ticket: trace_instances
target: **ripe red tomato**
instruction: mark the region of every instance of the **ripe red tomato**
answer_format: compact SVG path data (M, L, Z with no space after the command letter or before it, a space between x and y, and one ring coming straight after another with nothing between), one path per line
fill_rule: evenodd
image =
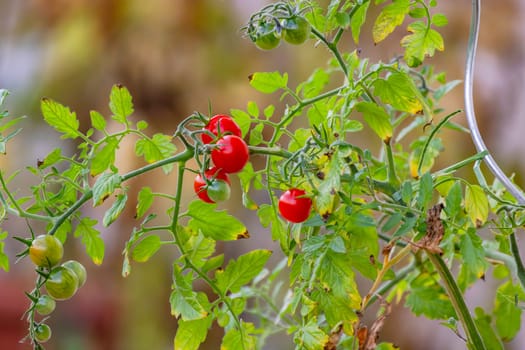
M216 167L227 173L236 173L242 170L248 161L249 159L249 151L248 147L242 138L234 135L226 135L216 142L217 147L212 150L211 154L211 158Z
M292 188L285 192L280 196L278 205L280 214L287 220L293 223L300 223L305 221L309 216L311 210L312 204L312 200L308 197L305 196L305 191L300 189Z
M223 188L225 187L221 185L226 185L228 189L228 198L229 196L229 190L230 180L228 174L221 170L216 167L214 167L205 171L204 175L208 182L199 174L195 177L194 182L194 190L198 197L205 202L210 203L215 203L216 201L229 199L224 195L219 194L215 195L214 194L212 189L212 193L207 192L211 188ZM213 199L209 197L209 194L212 194ZM225 192L226 190L222 190Z
M241 129L238 125L230 116L226 115L219 114L212 117L209 122L204 129L219 137L223 135L229 134L237 136L242 137ZM202 133L201 136L202 141L205 145L211 143L214 139L210 135L206 133Z

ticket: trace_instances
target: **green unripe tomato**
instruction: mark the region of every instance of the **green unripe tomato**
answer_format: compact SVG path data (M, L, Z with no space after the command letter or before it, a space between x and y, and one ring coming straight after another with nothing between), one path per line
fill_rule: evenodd
M48 295L41 295L35 305L35 309L38 313L39 314L43 316L51 314L54 310L56 306L56 303L54 299L53 299Z
M281 24L283 29L283 36L285 41L289 43L294 45L298 45L304 43L308 38L310 34L311 30L311 26L309 22L305 18L301 16L295 16L283 20Z
M78 288L79 281L77 276L75 272L69 268L62 266L60 266L55 268L51 271L50 275L45 284L46 289L49 295L56 300L65 300L71 298L76 292Z
M44 234L46 235L40 235L35 238L29 248L29 256L35 265L42 267L50 268L54 266L59 263L63 256L63 246L61 242L55 236Z
M207 187L207 194L210 199L214 202L219 202L224 201L229 199L231 194L230 185L225 181L215 179Z
M62 266L71 269L76 275L78 279L78 288L82 287L85 283L87 278L87 273L85 267L79 262L75 260L70 260L63 263Z
M48 341L51 337L52 332L51 331L50 327L46 324L40 324L35 328L34 332L34 336L36 341L40 343L44 343Z
M257 47L263 50L270 50L275 48L279 46L280 42L280 35L275 24L276 23L263 23L259 23L258 26L251 35L251 38Z

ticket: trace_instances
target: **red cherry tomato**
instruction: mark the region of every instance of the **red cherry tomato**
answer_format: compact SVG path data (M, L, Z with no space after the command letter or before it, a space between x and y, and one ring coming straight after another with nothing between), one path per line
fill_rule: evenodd
M226 115L219 114L212 117L209 122L205 127L204 130L206 130L217 136L220 136L228 134L234 135L240 137L242 137L241 129L238 125L230 116ZM214 139L210 135L206 133L202 133L201 136L202 141L205 145L211 143Z
M216 167L227 173L236 173L242 170L248 161L249 159L249 151L248 147L242 138L234 135L226 135L216 142L217 147L212 150L211 155L211 159Z
M205 202L210 203L214 203L216 202L209 197L207 189L212 184L208 184L209 181L216 182L220 182L225 183L229 188L230 182L228 174L224 172L216 167L214 167L207 170L204 175L208 182L199 174L195 177L194 182L194 190L198 197ZM225 198L218 196L214 196L215 199L219 199Z
M279 199L278 205L280 214L287 220L293 223L300 223L305 221L309 216L311 209L312 205L312 201L309 197L305 197L305 191L300 189L292 188L283 193Z

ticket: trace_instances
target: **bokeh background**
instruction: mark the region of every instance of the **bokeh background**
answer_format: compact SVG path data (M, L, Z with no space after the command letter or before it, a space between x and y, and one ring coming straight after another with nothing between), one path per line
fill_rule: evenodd
M44 96L55 99L76 111L83 128L87 128L90 110L95 109L107 115L108 94L112 85L118 83L125 85L134 97L136 117L150 122L150 132L172 132L179 121L194 111L206 113L210 103L214 113L228 112L230 108L244 108L251 99L261 104L273 103L282 108L275 96L263 96L249 87L247 76L253 72L277 70L289 72L291 84L306 79L313 67L324 64L328 58L326 50L314 46L313 40L298 48L283 44L271 53L258 50L239 32L251 14L269 2L261 0L0 0L0 87L12 91L7 104L12 115L27 115L23 133L10 143L7 155L0 155L0 167L9 173L35 163L58 145L71 153L76 145L59 139L56 133L44 125L39 110L39 100ZM88 282L72 300L59 303L49 322L53 330L53 337L47 348L61 350L172 349L176 323L170 312L168 300L171 282L171 264L174 251L164 250L146 264L134 264L132 274L127 279L121 278L122 248L135 223L131 208L113 225L102 234L107 246L104 264L99 267L90 262L81 246L73 239L68 240L66 258L74 257L84 263L88 271ZM480 47L476 65L476 106L482 132L490 149L507 173L515 173L519 184L525 169L523 156L525 57L525 2L518 0L483 1ZM14 264L15 256L23 247L15 241L7 240L7 249L12 265L9 273L0 270L0 349L29 349L30 345L17 343L26 332L26 322L20 319L28 303L22 291L30 291L34 278L33 265L26 259ZM381 338L394 342L404 350L431 349L463 349L464 345L458 337L435 322L415 317L401 307L396 307L386 324ZM431 61L446 72L449 80L462 78L470 15L470 0L442 1L438 9L448 16L450 24L442 29L447 51ZM219 245L229 257L255 247L276 248L266 232L257 222L254 213L241 208L238 189L225 207L246 223L251 233L251 239ZM475 152L468 135L446 132L446 151L439 159L440 164L450 164ZM395 40L373 46L370 19L363 31L360 47L366 56L386 60L402 51ZM171 192L175 187L175 178L159 171L136 179L130 185L132 193L147 183L155 190ZM468 292L468 305L491 308L494 281L489 277ZM135 157L132 143L122 146L117 157L120 171L124 172L144 164ZM460 87L443 101L447 109L453 111L464 106ZM21 236L28 236L26 223L10 219L4 228ZM273 338L267 349L293 349L292 341L285 337ZM220 332L213 331L202 349L219 349ZM34 179L22 174L14 184L24 193ZM525 334L521 334L506 348L525 349ZM86 207L86 212L100 218L101 212ZM348 36L344 45L350 50L355 46ZM185 194L187 202L193 198L190 187ZM463 116L459 116L455 122L465 124ZM395 33L399 38L404 35L402 28Z

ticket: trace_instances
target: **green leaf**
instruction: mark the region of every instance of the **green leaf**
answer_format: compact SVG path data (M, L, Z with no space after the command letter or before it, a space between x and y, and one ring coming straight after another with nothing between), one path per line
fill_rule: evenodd
M210 238L205 237L201 232L196 233L184 227L179 227L178 231L180 242L185 252L185 256L197 267L203 266L207 261L206 259L214 253L216 245L216 241Z
M205 294L201 292L199 293L193 291L191 286L192 276L191 274L183 275L180 267L175 264L173 270L174 270L173 279L174 282L173 287L174 288L170 296L171 311L172 315L185 321L201 319L207 317L208 315L207 307L209 303Z
M160 249L161 245L161 240L159 236L155 235L151 235L146 237L134 246L132 253L132 257L134 261L139 262L146 262Z
M186 321L181 319L178 321L178 325L176 335L174 339L174 350L198 350L200 345L207 338L208 331L212 324L213 317L209 316L204 318L193 320Z
M422 314L431 319L441 319L456 318L456 314L448 296L440 285L435 281L434 277L426 273L421 273L415 280L411 281L409 288L410 292L406 299L406 304L417 317Z
M249 101L247 104L247 112L252 116L256 118L260 117L259 116L259 109L257 103L254 101Z
M92 190L93 194L93 207L100 205L110 195L118 188L119 188L122 181L122 179L120 175L116 173L105 173L100 175L93 186Z
M57 163L61 158L62 157L60 148L56 148L51 152L49 153L39 165L39 169L44 169Z
M188 227L197 232L201 231L204 236L217 240L233 240L250 237L246 228L240 221L239 221L225 211L215 211L216 204L209 204L199 200L195 200L190 203L186 216L191 218L188 223Z
M416 114L423 110L424 106L422 102L423 99L413 81L406 73L397 72L391 74L385 79L378 79L374 81L374 93L381 98L382 102L390 105L397 110L404 111L412 114Z
M10 268L9 259L6 253L5 252L5 242L2 241L6 238L7 238L8 234L6 231L1 231L0 229L0 268L7 272L9 272Z
M503 341L511 341L517 334L521 327L521 320L522 308L517 303L518 300L524 301L524 294L523 290L519 284L514 284L510 281L509 281L498 287L495 302L494 313L496 320L496 328L497 332Z
M250 85L259 91L263 93L270 94L280 89L283 89L287 87L288 79L288 74L286 73L282 74L277 71L273 72L258 72L254 73L249 77Z
M106 126L106 121L104 117L97 111L92 110L91 112L90 110L90 115L91 123L92 127L100 131L104 130Z
M268 250L254 250L241 256L236 260L230 260L230 261L224 270L218 270L215 272L216 284L223 294L229 291L234 293L239 291L241 287L250 282L253 278L259 274L264 267L272 252Z
M253 128L250 132L249 144L253 146L259 145L259 144L263 142L264 138L263 137L263 132L264 124L260 123Z
M45 121L59 132L62 133L61 138L65 139L68 138L75 138L81 135L79 131L79 122L76 116L75 112L71 112L69 108L49 99L45 98L41 102L41 109Z
M406 36L401 40L401 44L405 49L404 59L410 67L416 67L420 65L426 56L433 57L435 50L444 51L444 42L440 33L433 29L427 27L425 23L420 21L416 21L408 26L407 30L412 33Z
M370 1L365 1L360 4L354 5L359 7L357 9L354 13L351 19L350 24L353 39L356 44L360 43L359 42L360 32L363 25L366 19L367 11L369 7Z
M256 338L249 333L254 333L254 327L252 323L241 322L241 330L234 328L228 330L223 338L220 350L228 350L251 349L256 349Z
M251 121L252 119L249 114L242 110L238 109L231 109L230 111L231 115L240 128L243 136L247 134L250 129Z
M294 338L294 342L298 345L300 349L309 350L321 350L325 349L325 345L328 343L329 339L328 335L324 331L320 329L315 318L312 318L307 324L302 327L295 333Z
M97 265L101 265L103 261L105 248L104 241L100 237L100 232L93 227L97 224L97 220L86 217L81 219L76 228L74 234L75 237L81 237L81 242L85 245L87 254L91 257L92 261Z
M318 213L322 217L328 217L334 210L337 192L341 187L341 175L343 168L343 162L338 151L335 151L330 157L326 156L320 157L317 163L320 172L324 175L322 180L316 179L318 192L316 196L316 205Z
M143 156L148 163L152 163L169 157L173 155L176 150L176 146L172 142L172 136L160 133L156 133L151 139L147 138L140 139L136 141L135 148L135 152L138 157ZM173 168L173 164L167 164L162 167L166 174L170 172Z
M372 102L361 102L356 105L357 112L363 113L363 117L365 121L374 132L385 142L389 140L392 136L393 130L393 126L391 122L390 117L382 107Z
M474 225L479 226L485 223L488 217L489 209L489 205L487 197L482 187L478 185L471 185L469 184L466 188L465 199L464 201L465 209L467 213Z
M487 349L494 350L505 350L504 346L501 340L493 329L492 320L491 316L485 313L483 309L479 307L476 307L474 313L475 311L475 317L474 321L477 328Z
M153 198L154 200L153 194L151 188L146 186L146 187L141 188L141 189L138 194L138 196L136 208L136 213L135 218L139 218L141 217L146 213L153 203Z
M125 207L125 205L127 201L127 194L123 193L124 194L119 194L114 202L110 208L106 212L103 218L103 224L106 228L107 227L113 223L120 215Z
M90 173L92 176L96 176L106 171L109 167L113 165L115 161L115 153L118 147L118 141L116 137L109 137L106 139L106 143L100 150L98 147L91 162L91 166Z
M438 14L440 13L433 15L432 18L431 22L434 26L439 27L440 27L444 26L448 24L448 20L446 16L443 14Z
M445 200L445 208L444 206L445 211L450 218L454 218L461 213L462 209L461 205L462 201L462 189L459 181L456 181L453 186L449 190Z
M421 177L420 182L420 186L418 195L417 200L419 206L422 210L426 209L428 205L432 199L433 193L433 180L431 174L428 172Z
M134 112L133 106L132 97L128 89L120 85L114 85L111 90L109 107L112 113L113 113L112 118L117 121L123 124L127 124L127 118Z
M488 264L485 258L485 251L482 245L482 239L476 234L476 230L470 229L464 234L460 236L460 250L463 261L463 264L461 265L460 278L458 276L458 283L461 289L464 290L473 282L483 277L488 266Z
M406 15L410 9L410 0L394 0L392 3L384 7L381 11L374 24L373 29L373 38L375 43L379 43L392 33L396 27L402 24L404 20Z

